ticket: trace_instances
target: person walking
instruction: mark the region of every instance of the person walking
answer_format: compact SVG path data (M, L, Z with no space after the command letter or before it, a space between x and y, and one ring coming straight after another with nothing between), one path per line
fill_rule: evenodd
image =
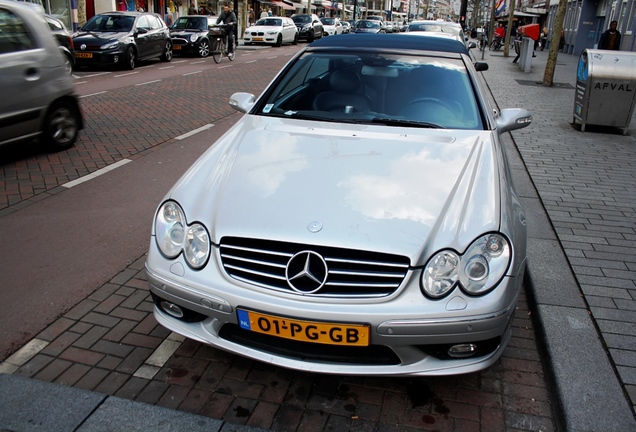
M612 21L608 30L602 34L598 44L598 49L609 50L620 50L620 45L621 35L617 28L617 21Z

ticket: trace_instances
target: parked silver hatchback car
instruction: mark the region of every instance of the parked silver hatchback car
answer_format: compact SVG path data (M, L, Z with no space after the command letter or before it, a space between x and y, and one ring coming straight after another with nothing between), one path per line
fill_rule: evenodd
M79 130L83 128L83 122L77 96L74 91L73 79L68 73L66 61L40 9L21 2L0 0L0 91L0 145L40 138L49 150L58 151L74 146Z

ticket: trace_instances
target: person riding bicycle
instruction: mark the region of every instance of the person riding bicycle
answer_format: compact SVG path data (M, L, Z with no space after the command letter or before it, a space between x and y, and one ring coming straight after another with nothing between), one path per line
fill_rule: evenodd
M231 4L224 4L222 13L221 13L216 22L218 24L223 23L227 26L226 30L227 40L227 49L228 55L232 55L234 51L234 30L237 23L237 19L235 13L231 8Z

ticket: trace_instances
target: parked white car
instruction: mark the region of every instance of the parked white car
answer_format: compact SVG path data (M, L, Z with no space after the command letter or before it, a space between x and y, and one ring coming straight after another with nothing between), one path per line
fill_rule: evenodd
M245 45L258 44L270 44L275 46L279 46L285 43L297 44L299 35L297 26L291 18L283 17L268 17L260 19L253 25L245 30L243 39Z
M342 34L344 29L342 24L339 18L324 17L320 19L323 25L323 30L325 35L335 35Z

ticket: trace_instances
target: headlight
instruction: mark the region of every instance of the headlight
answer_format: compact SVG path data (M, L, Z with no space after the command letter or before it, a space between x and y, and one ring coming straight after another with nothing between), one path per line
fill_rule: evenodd
M312 26L312 24L307 24L303 26L303 30L309 30Z
M441 298L450 292L459 281L460 288L470 295L482 295L488 292L496 286L504 275L510 262L511 256L511 251L509 243L505 237L499 234L492 233L483 236L474 241L463 255L458 255L453 251L447 250L439 252L431 258L424 269L422 276L422 288L425 295L432 298Z
M188 227L184 212L178 204L172 201L168 201L161 206L158 211L155 220L155 236L157 245L164 256L171 259L176 258L183 250L187 264L195 269L199 269L206 264L210 254L210 242L208 233L205 227L199 223L195 223Z
M119 44L119 41L112 41L114 42L109 42L105 44L100 47L101 50L108 50L118 48Z
M190 42L194 43L195 42L197 41L198 37L198 35L196 34L192 34L190 37Z
M267 31L266 33L269 35L273 35L277 34L277 31Z
M196 269L200 268L206 264L210 251L210 241L207 231L204 226L198 223L196 223L188 228L185 238L184 247L185 258L190 266Z

